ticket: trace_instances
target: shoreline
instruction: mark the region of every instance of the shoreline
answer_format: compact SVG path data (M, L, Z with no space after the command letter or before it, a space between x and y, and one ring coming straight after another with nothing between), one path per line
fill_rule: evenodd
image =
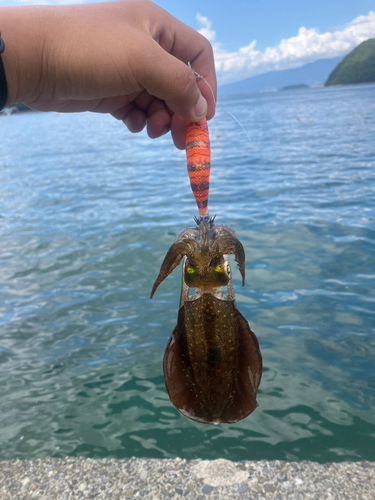
M98 500L122 500L136 498L159 500L171 498L193 500L213 499L218 500L287 500L375 500L375 462L347 462L322 464L308 461L297 462L271 461L266 460L234 462L227 460L146 459L137 458L123 459L94 459L79 457L54 458L43 457L38 459L24 460L0 460L0 499L5 500L24 500L28 499L49 500L71 500L75 499Z

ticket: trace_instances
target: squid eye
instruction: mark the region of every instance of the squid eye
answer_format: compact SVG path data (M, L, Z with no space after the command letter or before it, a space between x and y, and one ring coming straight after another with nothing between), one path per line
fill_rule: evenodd
M196 271L193 267L189 266L187 266L186 269L186 273L191 276L195 276L193 275L197 272Z
M186 265L184 269L184 280L186 284L190 287L194 287L195 288L197 286L198 276L197 272L195 268L189 265Z

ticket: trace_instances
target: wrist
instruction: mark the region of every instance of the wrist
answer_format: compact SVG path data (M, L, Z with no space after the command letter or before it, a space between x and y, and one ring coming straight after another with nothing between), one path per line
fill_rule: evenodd
M0 7L0 28L5 47L2 57L7 82L8 96L6 105L8 106L18 102L32 102L38 92L42 78L43 39L44 35L42 8L34 7Z

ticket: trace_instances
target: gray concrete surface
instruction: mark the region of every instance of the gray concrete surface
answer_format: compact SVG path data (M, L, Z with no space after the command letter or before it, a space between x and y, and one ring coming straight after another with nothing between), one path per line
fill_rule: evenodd
M337 500L375 500L375 462L351 462L320 464L312 462L254 461L232 462L222 459L212 461L172 459L159 460L134 458L121 460L111 459L94 459L76 458L54 459L45 457L41 459L0 461L0 500L14 499L63 500L83 499L90 500L124 500L133 498L159 500L169 499L204 500L230 500L234 499L249 500Z

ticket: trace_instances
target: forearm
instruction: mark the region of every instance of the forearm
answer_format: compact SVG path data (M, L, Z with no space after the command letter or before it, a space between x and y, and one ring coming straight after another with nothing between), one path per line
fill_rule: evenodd
M43 57L46 29L48 25L48 13L46 8L42 6L24 6L20 7L0 7L0 31L5 44L5 49L2 56L7 82L8 92L7 106L17 102L21 102L33 100L39 94L42 83L43 63Z

